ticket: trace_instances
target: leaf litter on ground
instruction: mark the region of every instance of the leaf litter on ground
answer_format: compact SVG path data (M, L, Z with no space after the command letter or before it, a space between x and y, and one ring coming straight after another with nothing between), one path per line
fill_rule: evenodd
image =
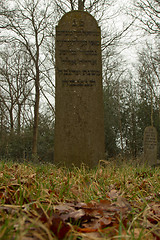
M146 168L136 168L126 164L120 167L114 165L100 166L97 169L91 170L84 166L70 170L66 168L57 168L50 164L43 164L39 167L32 164L20 164L9 162L8 163L2 162L0 166L0 239L36 240L37 239L129 239L147 239L160 240L160 172L158 168L154 169Z

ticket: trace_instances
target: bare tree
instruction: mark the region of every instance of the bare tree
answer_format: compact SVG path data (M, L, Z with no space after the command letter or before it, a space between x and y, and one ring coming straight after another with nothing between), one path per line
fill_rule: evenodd
M78 10L84 11L84 8L85 0L78 0Z
M142 28L144 29L151 34L155 34L160 35L160 1L158 0L137 0L135 6L136 6L136 10L134 13L135 16L140 20L142 24Z
M140 82L140 87L143 91L145 95L144 96L144 97L148 103L149 101L151 108L151 115L150 117L151 121L151 125L153 125L153 107L154 103L158 104L159 110L159 114L160 112L160 101L159 103L160 95L160 91L159 93L160 85L160 68L159 64L160 62L159 51L156 50L158 49L154 49L148 42L141 52L139 52L139 57L138 70Z
M35 91L34 118L33 131L33 140L32 151L33 155L37 155L37 147L38 127L39 109L40 93L40 89L41 71L40 69L45 58L45 54L43 51L43 44L49 36L48 35L48 31L46 31L51 23L53 12L53 8L51 8L52 4L49 0L48 1L40 0L27 0L19 1L21 0L16 0L12 6L7 6L3 3L1 6L1 12L0 14L1 18L0 25L1 29L5 29L5 34L7 29L9 31L8 35L5 40L6 44L14 41L19 43L24 46L25 50L30 57L33 64L34 79ZM10 38L9 35L12 31L12 35Z
M5 107L9 114L10 122L9 120L10 124L11 133L13 133L14 127L15 119L17 120L17 124L16 129L17 129L17 133L20 134L21 122L21 116L22 108L26 101L30 95L33 88L33 84L31 84L32 79L30 77L29 70L29 66L31 67L30 63L30 59L28 59L28 56L23 53L23 56L21 53L20 48L16 49L15 44L13 49L12 47L12 50L5 49L5 52L0 52L1 65L0 69L0 73L1 83L0 81L1 92L0 97L1 101Z
M54 0L57 12L60 14L63 14L69 11L74 10L82 10L86 11L90 13L95 17L96 17L98 21L105 15L106 9L107 6L111 6L111 4L116 0L110 0L112 1L108 2L105 0L64 0L60 1L58 0Z

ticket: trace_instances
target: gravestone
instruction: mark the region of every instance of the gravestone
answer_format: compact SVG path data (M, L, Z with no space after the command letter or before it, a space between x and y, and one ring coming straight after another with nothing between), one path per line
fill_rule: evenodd
M144 164L149 165L151 166L156 164L157 162L157 132L155 127L149 126L145 128L144 135Z
M101 32L96 21L89 13L82 11L72 11L63 15L56 28L56 51L55 55L56 59L56 87L55 110L56 111L55 126L54 155L54 163L57 164L61 163L71 167L72 165L79 166L83 163L87 164L90 167L96 166L99 160L104 158L105 147L104 140L104 115L103 102L102 79L101 46Z

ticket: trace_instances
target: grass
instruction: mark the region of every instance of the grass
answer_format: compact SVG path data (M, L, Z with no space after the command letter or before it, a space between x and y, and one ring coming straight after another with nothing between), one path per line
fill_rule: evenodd
M1 160L0 167L0 239L4 240L17 239L17 240L44 239L117 239L160 240L160 170L158 167L152 168L142 166L136 167L129 163L116 164L108 162L101 164L95 169L90 169L82 165L80 169L75 167L70 170L66 168L57 168L53 165L48 163L47 164L17 163L10 161L5 162ZM82 206L85 202L85 207Z

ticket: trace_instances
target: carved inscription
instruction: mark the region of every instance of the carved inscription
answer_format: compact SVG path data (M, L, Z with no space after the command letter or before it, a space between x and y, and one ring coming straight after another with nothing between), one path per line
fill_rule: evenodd
M147 149L152 150L157 146L157 144L155 136L153 132L149 132L151 133L147 133L145 137L146 139L145 140L145 144Z
M62 82L62 86L65 87L75 86L80 87L89 87L87 86L94 87L96 84L96 76L101 76L101 72L99 69L98 62L97 53L101 44L99 36L100 34L99 28L97 28L97 31L92 31L86 30L86 22L81 19L74 18L70 23L70 30L59 30L57 27L56 36L56 44L57 54L59 58L61 68L57 68L57 76L61 75ZM86 75L91 78L86 80L85 77ZM77 79L78 76L81 79ZM78 68L80 70L77 70L77 66Z
M150 150L154 150L155 148L156 146L157 148L157 137L155 131L156 130L152 127L148 128L147 128L145 132L144 141L146 149Z
M155 128L151 126L148 127L147 126L144 132L144 158L145 162L151 164L155 164L157 160L157 132Z
M70 76L73 75L71 76L75 75L86 76L84 75L93 76L97 75L95 76L100 76L101 72L100 74L100 71L90 70L75 70L65 69L63 70L57 70L59 74L66 75L68 76L69 74Z
M63 16L56 29L56 91L55 108L56 116L55 121L54 160L55 164L63 163L67 166L79 166L83 163L91 167L96 166L99 160L104 158L105 147L104 142L104 124L102 80L101 46L101 36L100 29L95 19L88 12L72 11Z
M97 55L97 51L95 50L78 50L80 49L75 50L71 49L67 50L60 49L59 52L60 55L68 55L66 56L73 55L77 55L78 57L79 54L83 54L87 56L89 55L96 56Z
M76 39L68 40L57 40L57 45L59 45L59 47L67 46L70 47L74 46L76 43L77 47L83 47L88 45L91 46L95 46L93 45L98 46L100 45L100 42L98 41L89 41L83 40L79 41L78 38L74 38Z
M71 65L75 65L76 66L80 64L85 64L86 65L87 64L93 66L91 65L96 65L97 61L95 60L80 59L76 58L78 59L74 59L72 60L67 57L65 58L64 58L61 60L63 64L66 64L70 66Z
M67 31L61 31L57 30L57 36L64 36L62 37L67 36L79 36L77 37L84 36L82 37L86 36L84 37L88 36L86 37L91 36L99 36L99 32L95 31L96 32L91 31L87 31L81 30L82 31L77 30ZM85 24L84 22L83 26L83 28ZM72 27L74 26L72 23Z
M95 85L96 81L95 83L95 80L75 80L71 79L73 80L63 80L63 86L91 86Z

